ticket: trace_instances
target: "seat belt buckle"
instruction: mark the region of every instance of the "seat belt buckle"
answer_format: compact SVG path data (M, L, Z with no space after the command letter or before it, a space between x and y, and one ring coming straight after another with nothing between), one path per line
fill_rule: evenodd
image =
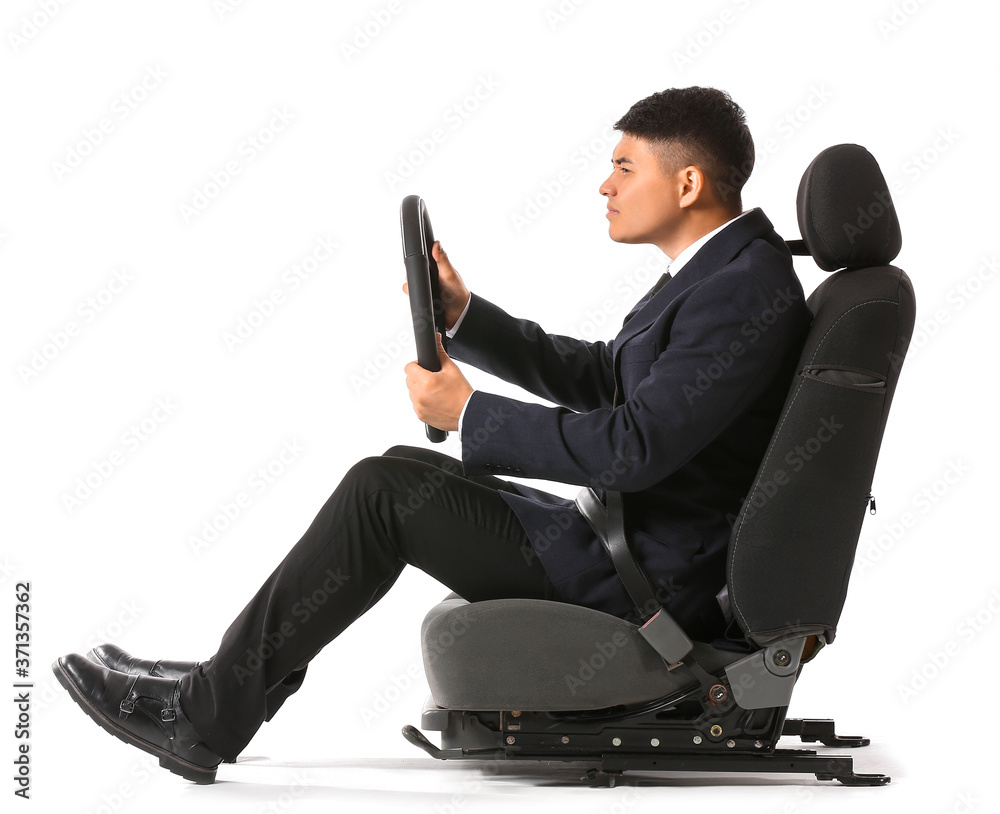
M666 609L661 606L639 629L640 634L666 662L670 670L676 667L681 661L693 648L693 643L680 626L673 618Z

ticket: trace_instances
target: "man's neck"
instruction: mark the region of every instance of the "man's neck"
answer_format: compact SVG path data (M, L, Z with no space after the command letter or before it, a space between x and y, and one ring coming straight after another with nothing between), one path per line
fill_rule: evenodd
M672 236L668 244L658 244L659 248L671 259L675 259L688 247L700 239L742 214L742 210L721 210L716 207L702 212L693 213L680 234Z
M748 213L744 212L736 214L731 218L718 224L717 226L703 234L679 252L676 256L672 256L669 269L672 274L677 274L708 241L717 233L736 219Z

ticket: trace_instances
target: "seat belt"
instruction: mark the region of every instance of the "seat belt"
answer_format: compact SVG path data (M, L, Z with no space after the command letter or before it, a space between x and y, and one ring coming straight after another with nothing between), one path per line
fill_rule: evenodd
M583 516L600 539L629 595L644 621L638 631L672 669L692 650L693 644L682 628L662 605L646 575L631 554L625 532L621 492L606 490L607 508L603 505L592 487L585 487L576 497L576 504ZM671 275L665 273L655 287L653 292L669 280ZM619 393L616 387L612 409L618 406Z
M647 577L631 554L625 534L621 492L606 491L608 505L606 509L592 487L585 487L576 497L577 507L600 539L644 623L639 628L639 632L672 669L692 650L693 644L682 628L662 605Z

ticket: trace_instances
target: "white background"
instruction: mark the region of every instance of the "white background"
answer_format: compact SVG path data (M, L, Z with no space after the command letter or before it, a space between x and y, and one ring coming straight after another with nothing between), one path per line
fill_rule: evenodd
M2 271L3 541L1 593L10 630L15 582L31 581L33 720L33 805L47 811L324 810L498 811L516 803L534 810L659 811L736 805L753 812L880 811L893 804L924 812L994 811L995 675L1000 595L992 463L998 451L992 379L997 305L996 9L972 2L580 2L288 2L12 2L0 11L0 267ZM798 237L794 204L799 177L816 152L841 141L866 145L894 187L905 243L896 263L911 275L918 299L917 330L896 394L873 487L879 512L867 518L838 639L803 674L789 714L837 719L841 731L874 739L856 758L858 769L892 774L887 789L850 789L805 777L722 781L696 777L595 792L576 785L574 772L517 767L498 777L469 765L433 762L400 738L400 725L417 722L425 695L418 645L419 619L446 590L419 572L405 574L384 602L315 659L303 688L249 746L247 765L222 766L217 786L195 788L94 727L56 684L48 666L58 656L108 639L144 657L194 659L210 656L223 630L302 532L352 463L398 444L429 445L409 403L402 367L415 357L403 284L397 208L406 193L426 198L436 231L471 289L554 332L607 340L663 268L657 250L610 242L599 191L616 138L606 129L638 99L666 87L698 84L725 88L745 108L759 155L743 204L762 207L784 238ZM244 491L251 500L216 540L196 551L191 541ZM338 247L293 290L284 273L316 251L321 239ZM8 779L16 746L10 704L0 750ZM464 367L473 386L521 397L526 393ZM807 294L825 277L806 258L795 261ZM277 288L285 300L262 320L251 312ZM224 338L248 318L258 325L232 349ZM261 491L250 478L269 463L277 474ZM274 463L285 443L301 450L289 464ZM237 169L220 190L212 183L228 165ZM14 682L10 646L1 673ZM459 455L454 435L441 449Z

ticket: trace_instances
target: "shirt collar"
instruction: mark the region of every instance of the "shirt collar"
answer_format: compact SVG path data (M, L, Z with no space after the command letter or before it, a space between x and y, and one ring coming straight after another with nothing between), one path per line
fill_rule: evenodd
M669 264L667 270L674 277L686 263L696 254L699 249L713 237L735 221L749 213L749 210L733 218L719 226L710 232L702 236L682 250Z

